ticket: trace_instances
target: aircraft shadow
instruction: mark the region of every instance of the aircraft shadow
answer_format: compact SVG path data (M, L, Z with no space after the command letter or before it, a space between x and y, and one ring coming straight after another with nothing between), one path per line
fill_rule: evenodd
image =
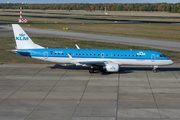
M131 73L135 71L152 71L153 73L153 68L151 67L146 67L141 66L137 67L120 67L120 73L123 74L127 73ZM157 67L157 72L161 72L176 71L180 71L180 68L178 67L159 67L158 69Z
M136 67L137 66L130 67L122 66L121 68L120 66L119 72L111 73L106 72L101 70L101 69L96 68L94 72L94 74L99 73L103 75L118 74L124 74L133 73L135 71L151 71L154 69L151 67L146 67L142 66ZM48 66L48 68L55 69L61 69L76 70L87 70L87 72L89 71L89 67L85 67L73 65L68 65L64 66L59 64L55 64L54 66ZM180 71L180 68L176 67L159 67L161 68L157 68L157 72L161 72L172 71Z

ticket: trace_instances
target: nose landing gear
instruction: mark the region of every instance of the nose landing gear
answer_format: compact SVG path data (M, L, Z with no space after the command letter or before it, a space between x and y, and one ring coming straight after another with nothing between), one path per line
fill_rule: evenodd
M156 73L157 72L156 68L157 70L158 66L153 66L153 72Z

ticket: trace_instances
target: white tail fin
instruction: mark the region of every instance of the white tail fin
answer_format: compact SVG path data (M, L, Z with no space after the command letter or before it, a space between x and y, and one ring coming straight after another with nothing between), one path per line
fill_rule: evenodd
M34 43L31 39L21 27L17 24L12 24L14 34L17 47L17 49L30 49L45 48L41 46Z

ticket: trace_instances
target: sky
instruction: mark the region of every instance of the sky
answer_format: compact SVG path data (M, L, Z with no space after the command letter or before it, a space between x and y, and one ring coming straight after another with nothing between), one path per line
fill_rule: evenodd
M23 2L32 3L30 4L35 3L42 3L40 4L47 3L60 3L58 4L63 3L162 3L166 2L167 3L177 3L179 2L180 4L180 0L4 0L0 0L0 3L7 3L7 1L9 1L11 3L21 3Z

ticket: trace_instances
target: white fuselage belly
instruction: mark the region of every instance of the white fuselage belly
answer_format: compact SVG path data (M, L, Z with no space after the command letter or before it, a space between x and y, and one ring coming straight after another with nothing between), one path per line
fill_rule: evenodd
M79 61L111 61L120 65L171 65L169 64L173 61L171 60L156 60L146 59L148 60L140 59L113 59L97 58L73 58L74 60ZM69 64L71 63L71 59L66 57L47 57L49 58L41 57L31 57L33 58L41 60L53 62L65 64Z

